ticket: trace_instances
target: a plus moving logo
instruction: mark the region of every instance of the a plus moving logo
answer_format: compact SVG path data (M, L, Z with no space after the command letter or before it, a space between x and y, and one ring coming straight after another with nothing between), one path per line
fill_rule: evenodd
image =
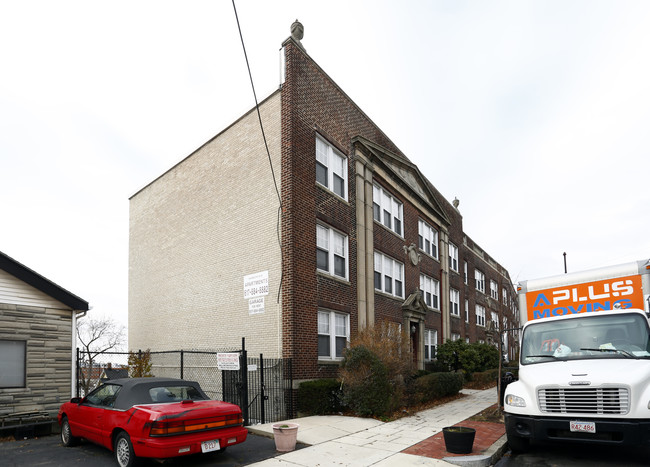
M604 280L531 292L526 293L526 300L528 304L528 319L532 320L540 318L561 316L585 312L591 312L603 310L635 308L644 309L643 294L640 275Z

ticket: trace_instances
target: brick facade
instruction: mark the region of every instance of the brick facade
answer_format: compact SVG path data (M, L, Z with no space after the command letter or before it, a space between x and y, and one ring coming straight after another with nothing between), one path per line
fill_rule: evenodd
M473 306L478 302L502 315L513 311L489 302L473 285L473 269L478 267L485 273L488 297L490 279L496 280L514 298L514 290L506 270L497 264L463 233L461 213L439 193L414 165L301 48L292 38L284 42L285 78L280 91L273 94L261 107L281 195L280 247L275 228L277 204L265 154L258 142L249 141L259 135L251 112L131 198L129 302L129 347L210 348L238 342L245 335L248 348L266 355L292 357L295 379L300 380L336 376L337 361L318 358L318 310L337 313L348 318L350 334L384 319L400 325L405 332L411 332L419 366L423 367L424 331L437 331L438 342L455 334L473 341L486 339L485 326L477 326ZM318 270L316 252L317 224L347 237L348 270L346 279ZM342 198L316 182L316 138L320 138L341 154L347 165L347 194ZM373 289L373 252L379 252L403 265L403 296L398 297ZM242 275L268 269L270 290L264 315L249 315L246 301L242 297ZM403 233L395 233L373 219L373 186L380 187L403 206ZM438 258L418 250L418 221L422 219L439 232ZM421 273L439 281L439 307L425 310L418 299ZM460 318L449 316L449 287L460 293ZM459 271L451 271L448 258L449 241L458 247ZM242 210L251 208L260 220L251 224L242 222ZM463 262L468 261L471 281L463 282ZM470 322L464 320L464 299L470 300Z

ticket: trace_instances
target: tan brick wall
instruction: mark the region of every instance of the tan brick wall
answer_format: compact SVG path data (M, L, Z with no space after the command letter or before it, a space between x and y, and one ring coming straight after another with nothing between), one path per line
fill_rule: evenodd
M246 348L253 354L262 352L269 357L279 357L281 325L278 297L281 274L281 257L277 231L279 205L256 111L252 110L130 199L129 284L129 348L134 350L211 349L240 346L242 337L246 337ZM260 109L277 182L280 187L280 95L278 91L262 103ZM243 276L268 270L270 292L265 297L264 314L249 314L249 301L244 299Z

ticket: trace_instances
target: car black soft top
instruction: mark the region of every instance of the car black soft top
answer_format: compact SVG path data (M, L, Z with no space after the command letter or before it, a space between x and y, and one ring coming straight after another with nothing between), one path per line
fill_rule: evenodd
M176 378L152 377L142 377L138 378L123 378L107 381L102 385L117 385L122 387L117 396L114 403L113 408L121 410L127 410L135 405L153 403L150 395L149 390L156 387L175 386L190 386L196 389L204 399L208 400L209 398L202 390L198 382L185 380Z

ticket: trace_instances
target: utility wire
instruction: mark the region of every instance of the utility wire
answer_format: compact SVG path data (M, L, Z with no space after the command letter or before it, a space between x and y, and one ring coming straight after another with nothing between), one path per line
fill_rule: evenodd
M246 51L243 37L239 21L235 4L235 0L232 0L233 7L243 50L250 80L255 102L255 105L259 121L261 131L265 146L276 191L281 209L282 205L281 196L277 184L273 168L271 157L266 138L261 117L260 111L250 67Z
M282 204L281 195L278 188L270 153L264 130L253 80L248 58L246 51L243 37L234 0L232 0L233 7L237 24L244 55L254 97L255 105L260 126L261 132L266 150L269 163L274 184L279 203L277 214L276 231L277 238L280 249L282 252L282 244L280 236L280 218L282 210ZM283 278L283 267L281 267L281 272L280 283L278 287L277 301L279 304ZM281 262L283 261L281 253Z

